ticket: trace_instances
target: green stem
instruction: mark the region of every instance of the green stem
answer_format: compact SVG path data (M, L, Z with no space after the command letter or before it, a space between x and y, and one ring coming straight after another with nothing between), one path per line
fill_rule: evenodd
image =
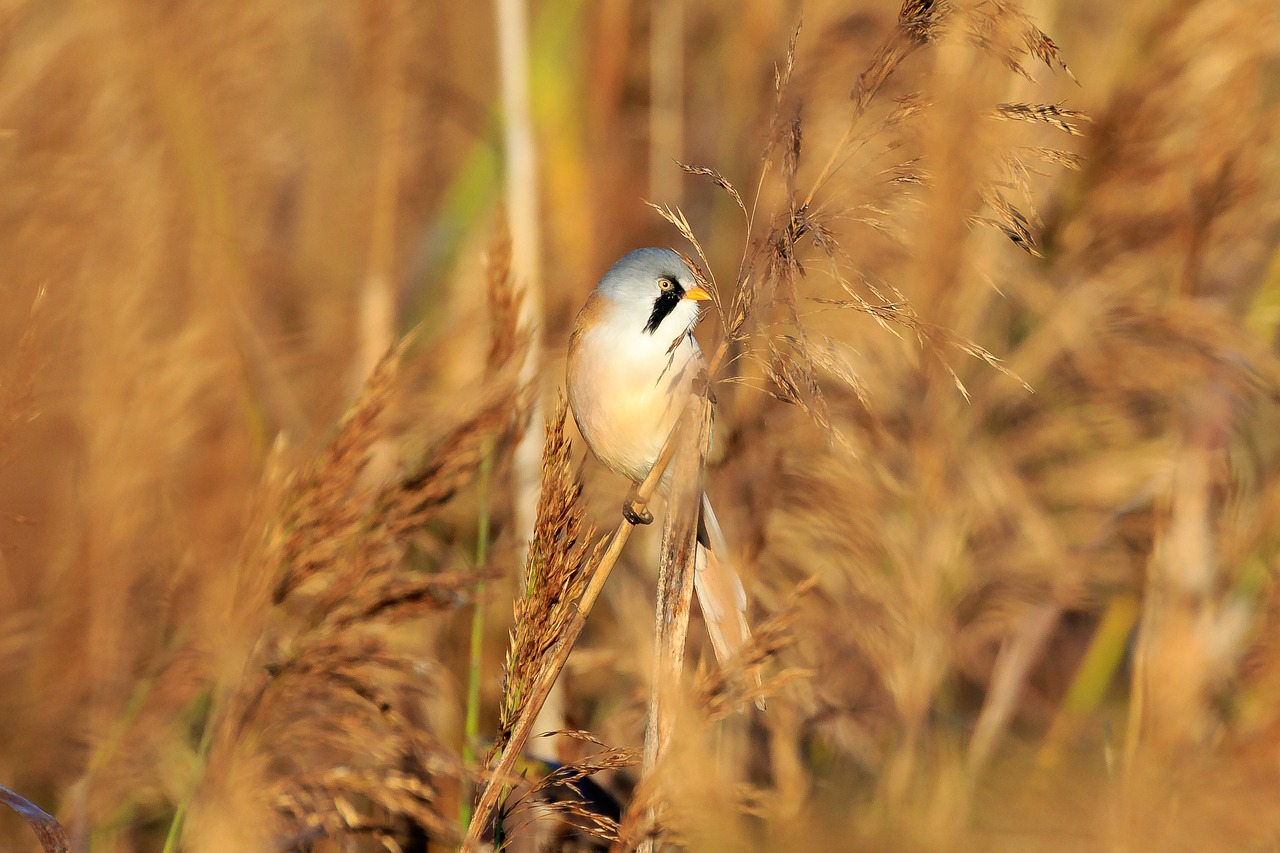
M468 684L462 755L464 767L473 766L476 760L475 745L478 737L481 672L484 630L484 583L481 579L476 585L470 641ZM487 448L481 460L478 486L480 503L475 558L476 567L482 570L487 562L490 527L490 514L488 484L493 455ZM466 833L472 817L472 786L464 777L460 799L459 816L462 833Z
M178 804L170 824L161 853L175 853L184 825L186 816L198 786L194 779L182 799ZM211 745L215 720L214 708L210 705L198 748L198 753L201 767L206 764Z

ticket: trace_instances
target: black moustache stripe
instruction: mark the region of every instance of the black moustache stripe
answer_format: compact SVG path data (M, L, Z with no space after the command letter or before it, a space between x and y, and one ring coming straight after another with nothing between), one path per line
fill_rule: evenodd
M662 292L655 301L653 309L647 323L644 328L644 332L652 334L657 330L665 319L677 306L683 297L683 290L677 285L670 290Z

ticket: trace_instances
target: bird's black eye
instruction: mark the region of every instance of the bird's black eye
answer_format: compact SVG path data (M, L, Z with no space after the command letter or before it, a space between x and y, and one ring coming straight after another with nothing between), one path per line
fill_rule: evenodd
M670 278L660 278L658 282L659 289L665 292L669 292L674 288L675 284Z

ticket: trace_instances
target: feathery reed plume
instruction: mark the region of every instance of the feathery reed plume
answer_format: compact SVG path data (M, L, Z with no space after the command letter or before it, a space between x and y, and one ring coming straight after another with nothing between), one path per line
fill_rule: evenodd
M564 433L568 404L562 393L547 431L542 463L543 479L534 532L525 566L525 582L514 603L514 623L505 664L498 731L490 757L490 764L508 748L521 749L523 745L510 743L515 722L526 709L535 681L548 664L556 639L564 633L591 576L596 572L603 554L604 540L597 540L595 529L584 521L584 509L580 502L582 486L571 469L571 445Z
M768 219L762 233L753 234L763 177L750 211L730 182L710 167L686 166L686 172L707 177L727 192L745 215L748 239L731 297L718 292L714 301L724 336L710 371L712 380L727 348L740 344L770 384L770 394L798 407L837 444L856 453L854 443L838 428L824 383L834 378L865 407L870 403L867 387L828 336L810 331L799 282L808 274L807 248L816 251L850 299L834 300L815 294L821 304L864 312L883 325L909 331L967 400L970 392L944 354L950 348L977 358L1007 374L1011 372L986 349L942 325L922 319L899 293L885 299L884 289L861 277L871 299L860 295L848 281L850 260L837 243L834 179L865 145L861 121L895 70L912 53L947 37L958 26L971 44L1018 73L1027 74L1017 59L1028 51L1050 65L1060 60L1056 46L1011 4L918 3L908 0L901 9L897 28L872 59L852 94L853 108L843 135L836 141L807 194L796 192L796 182L802 168L800 107L784 90L795 63L796 37L790 42L784 72L779 71L775 111L765 164L766 172L778 156L780 210ZM1026 173L1016 155L991 158L995 177L978 180L975 196L995 214L993 220L970 211L968 221L992 224L1028 253L1036 256L1035 213L1023 214L1000 189L1000 180L1017 188ZM927 179L927 167L913 159L887 170L882 177L895 193L921 186L939 192ZM1005 116L1050 121L1066 132L1075 132L1074 115L1058 106L1009 106ZM942 671L939 666L905 698L910 740L921 727L928 698L920 686L935 683ZM709 260L682 210L651 205L689 241L701 262L710 270ZM661 767L660 752L669 735L655 729L656 703L651 703L650 731L646 741L646 768ZM921 113L926 100L916 99L891 112L881 129L902 133L902 125ZM914 759L907 750L901 772L905 778ZM715 275L698 275L715 289ZM654 829L641 847L651 848ZM670 799L656 794L656 803Z
M384 410L399 389L398 368L411 339L406 339L384 356L318 462L287 489L278 521L269 528L250 571L277 576L271 596L274 612L211 726L202 819L214 822L213 805L232 792L212 790L216 782L256 771L274 804L278 825L263 828L300 843L321 836L368 834L390 843L394 817L407 818L433 837L449 839L456 830L442 814L440 779L458 777L464 770L422 723L433 680L429 662L392 646L388 629L439 611L457 609L469 600L478 575L469 571L417 571L405 561L409 538L476 475L486 449L510 444L529 412L530 388L516 384L520 346L508 347L475 411L449 430L408 473L369 487L360 478L375 443L386 436ZM270 765L235 768L267 742ZM287 745L303 742L326 749L291 752ZM206 837L226 838L206 829Z
M512 814L517 804L506 803L507 777L531 732L530 725L559 669L581 626L588 581L598 575L605 552L605 539L597 539L594 528L584 522L584 509L580 501L582 485L571 469L571 445L565 434L568 404L562 393L547 431L543 457L543 479L534 535L529 547L523 585L514 602L514 622L504 672L498 732L487 763L492 771L482 804L476 812L468 838L477 837L493 808L501 821ZM598 770L634 764L634 755L628 751L606 750L601 754L561 767L529 792L528 797L546 788L573 783ZM557 805L556 810L585 819L584 829L611 839L617 826L570 802Z
M598 746L598 751L583 756L567 764L556 766L519 792L519 797L510 797L504 802L500 815L503 838L518 837L520 833L519 822L524 812L536 812L542 815L553 815L562 823L560 835L576 833L611 842L618 840L618 821L621 815L607 793L590 779L597 774L606 773L635 765L641 760L638 751L626 748L608 747L592 734L582 731L561 731L552 734Z
M748 238L727 310L712 273L707 273L727 343L747 345L746 357L758 362L776 398L798 406L837 443L853 448L831 422L822 377L836 377L866 404L865 385L841 360L831 339L823 335L815 341L802 317L801 299L867 314L891 332L894 326L913 332L922 349L937 361L964 395L969 391L943 354L950 349L976 357L1009 376L1009 370L985 348L942 326L924 321L900 293L890 292L850 268L850 260L838 246L832 226L846 213L818 196L833 177L864 144L860 121L893 72L914 51L934 43L958 20L966 26L972 42L986 52L999 55L1011 68L1026 74L1015 58L1029 50L1048 65L1062 64L1055 44L1030 24L1015 4L928 3L909 0L901 8L896 29L871 60L850 97L854 106L844 134L836 141L807 194L801 199L794 190L801 157L799 103L787 91L794 67L799 25L789 41L784 69L776 74L776 99L760 186L749 212L736 188L714 168L681 164L688 174L706 176L728 193L745 216ZM992 225L1031 255L1038 255L1034 207L1027 216L1010 202L998 187L1026 173L1020 158L1011 152L993 160L996 175L984 182L979 196L996 217L971 216L972 222ZM808 271L800 253L807 243L830 263L830 272L849 298L833 299L819 295L801 297L796 280ZM1049 122L1074 135L1082 115L1057 104L1000 104L997 116ZM778 155L786 209L774 215L763 234L754 234L755 214L766 175ZM924 170L915 159L888 169L885 185L899 192L924 183ZM925 102L909 97L887 115L880 129L893 130L924 113ZM704 265L709 261L682 211L650 204L690 242ZM1012 41L997 43L995 36L1013 31ZM869 295L859 294L848 278L852 275ZM762 333L762 340L748 343L754 333Z
M781 608L754 627L751 638L725 666L704 670L690 687L693 707L710 722L723 720L758 698L778 693L791 681L813 675L808 669L793 667L773 673L767 673L768 663L796 644L795 625L801 600L819 584L818 576L810 576L794 588Z

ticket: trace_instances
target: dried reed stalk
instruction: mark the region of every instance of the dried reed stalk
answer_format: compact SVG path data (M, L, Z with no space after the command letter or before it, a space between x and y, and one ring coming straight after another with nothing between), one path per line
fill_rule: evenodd
M650 90L648 180L649 196L679 203L682 187L679 171L672 168L674 162L682 158L684 139L684 18L685 12L682 0L653 0L650 4L649 59L649 86Z
M971 776L979 774L990 758L999 737L1011 720L1031 669L1040 656L1062 614L1061 606L1051 602L1032 607L1019 621L1012 636L1006 639L999 652L988 693L970 739L967 758L968 770Z
M360 338L352 380L357 391L389 347L396 332L396 312L397 282L395 266L397 218L400 195L399 186L403 155L407 94L405 82L405 58L408 53L408 30L405 23L407 3L397 0L383 7L379 42L377 78L381 88L379 101L377 161L374 181L367 264L360 294L359 317Z
M672 439L677 443L664 526L658 577L653 669L644 752L643 772L647 776L654 773L670 741L680 694L694 582L697 528L701 506L703 465L711 428L711 403L706 397L696 397L688 406ZM653 841L647 838L640 848L645 853L652 853ZM656 825L661 818L656 810L649 815L650 822Z
M536 384L542 365L543 294L542 289L542 231L539 210L539 166L531 100L528 12L526 0L496 0L497 53L502 105L504 204L511 232L511 273L523 293L520 318L531 339L519 374L526 383ZM544 408L540 393L534 398L529 430L522 435L514 455L513 482L516 538L522 547L531 540L536 522ZM563 728L563 700L557 697L542 723L549 729ZM545 757L555 758L555 739L549 739L540 748Z

